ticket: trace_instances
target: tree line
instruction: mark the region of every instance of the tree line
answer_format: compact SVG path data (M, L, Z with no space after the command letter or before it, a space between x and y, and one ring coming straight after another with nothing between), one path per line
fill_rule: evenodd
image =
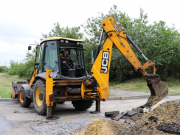
M8 72L8 70L7 66L0 66L0 73L7 72Z
M164 21L155 22L152 24L148 24L148 15L144 13L144 11L140 8L140 13L138 18L130 18L127 13L123 13L119 10L118 10L116 5L114 5L107 14L99 13L98 17L92 17L87 20L85 24L78 27L71 27L73 28L65 27L61 27L59 22L54 24L54 28L47 34L42 34L42 38L40 40L50 37L58 37L58 36L67 38L80 39L84 39L84 48L89 51L85 51L86 69L90 74L91 67L91 49L95 52L96 48L99 43L101 31L102 30L100 25L103 20L111 16L115 20L119 27L125 30L129 36L138 46L142 51L147 58L152 61L156 63L157 74L160 74L162 80L164 80L168 77L180 78L180 34L177 29L173 26L174 27L168 27ZM110 81L115 81L120 82L128 79L142 76L140 72L133 67L115 47L113 47L112 58L110 70ZM21 62L10 61L10 68L7 73L11 75L16 74L20 76L29 76L33 70L34 66L35 50L31 53L27 52L25 59ZM136 55L142 64L146 62L142 56L132 47ZM102 45L105 38L103 35L101 45ZM152 72L151 67L146 72Z

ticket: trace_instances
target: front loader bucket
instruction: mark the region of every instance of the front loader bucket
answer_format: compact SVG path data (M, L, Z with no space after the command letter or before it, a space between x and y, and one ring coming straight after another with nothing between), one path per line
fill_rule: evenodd
M160 78L158 74L149 74L145 75L148 87L149 87L151 94L151 95L145 105L141 106L144 108L147 107L151 107L160 101L167 96L168 92L168 88L166 84L164 82L160 81Z

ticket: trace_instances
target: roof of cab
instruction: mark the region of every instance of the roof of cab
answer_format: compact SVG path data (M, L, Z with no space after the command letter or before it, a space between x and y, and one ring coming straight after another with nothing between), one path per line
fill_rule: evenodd
M56 40L64 39L65 40L75 41L80 42L85 42L82 40L74 39L61 37L49 37L51 38L47 38L43 40L40 44L45 41Z

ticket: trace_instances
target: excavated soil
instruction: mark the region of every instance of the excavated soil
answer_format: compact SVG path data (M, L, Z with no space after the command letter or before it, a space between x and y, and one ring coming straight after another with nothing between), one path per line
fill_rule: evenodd
M133 135L137 134L150 135L157 135L162 134L177 133L180 129L180 100L175 100L173 101L169 101L159 105L152 111L147 113L143 113L141 109L136 108L128 112L136 111L137 113L131 116L125 115L120 119L117 120L119 121L114 120L96 119L94 120L82 130L72 135ZM136 117L137 119L132 120L132 117ZM171 132L164 132L163 131L170 131L171 129ZM120 120L124 119L124 121ZM162 131L161 131L159 130L164 130Z

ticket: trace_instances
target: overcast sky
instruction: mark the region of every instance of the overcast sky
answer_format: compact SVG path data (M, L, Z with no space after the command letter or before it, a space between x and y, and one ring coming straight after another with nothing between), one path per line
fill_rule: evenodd
M166 22L166 24L171 28L173 23L177 29L180 29L180 20L179 16L180 10L180 1L176 0L87 0L25 0L0 0L0 66L5 65L9 66L10 60L14 60L20 62L24 59L27 51L27 46L35 42L35 41L39 43L42 33L45 34L49 33L54 26L54 22L59 22L61 27L67 27L79 26L85 23L88 18L98 16L98 12L107 13L114 4L117 5L118 10L122 12L126 12L131 18L138 18L140 11L141 7L144 11L144 12L148 14L148 19L151 24L155 21L161 20Z

